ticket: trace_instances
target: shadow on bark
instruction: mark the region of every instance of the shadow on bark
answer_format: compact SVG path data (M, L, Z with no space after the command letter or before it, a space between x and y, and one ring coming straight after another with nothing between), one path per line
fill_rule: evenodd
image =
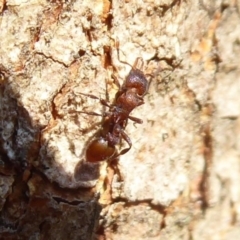
M50 181L44 173L46 167L44 161L52 160L52 165L56 164L54 152L47 156L41 151L41 126L33 125L30 116L26 109L18 104L7 78L2 73L2 79L0 85L0 97L1 121L0 130L1 134L0 143L0 156L1 192L0 233L1 239L81 239L85 240L95 239L94 233L97 227L101 208L93 188L81 188L73 189L60 187L57 183ZM92 171L94 179L98 178L99 174L98 168L86 165L78 164L75 173L75 179L78 180L84 179L84 171ZM65 172L67 178L69 173Z

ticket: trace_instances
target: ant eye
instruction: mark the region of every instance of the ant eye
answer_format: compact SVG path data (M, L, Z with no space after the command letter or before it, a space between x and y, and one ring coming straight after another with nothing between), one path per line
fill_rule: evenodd
M86 161L89 162L97 162L106 160L112 157L116 152L116 151L115 147L108 146L108 142L102 138L96 138L98 139L94 139L88 146L86 150Z

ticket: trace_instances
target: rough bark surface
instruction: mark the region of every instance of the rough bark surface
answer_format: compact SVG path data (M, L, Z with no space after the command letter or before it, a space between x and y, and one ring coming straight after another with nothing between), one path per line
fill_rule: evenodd
M240 235L240 71L239 65L240 47L240 1L183 1L179 0L147 1L134 0L130 1L109 0L43 1L0 0L0 135L0 239L105 239L109 240L174 239L238 239ZM85 149L101 126L101 117L82 113L91 112L101 113L108 110L98 100L79 94L85 93L106 99L111 103L117 90L112 76L112 72L122 84L130 69L128 62L131 66L138 56L144 59L144 72L151 83L147 94L144 98L145 104L137 108L132 115L143 120L143 124L134 124L129 119L126 131L133 144L131 150L112 163L85 164ZM119 42L119 58L117 51Z

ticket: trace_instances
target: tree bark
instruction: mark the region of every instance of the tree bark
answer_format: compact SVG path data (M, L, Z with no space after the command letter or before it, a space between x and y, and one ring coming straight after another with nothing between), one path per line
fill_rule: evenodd
M110 1L106 0L65 2L61 1L13 1L0 2L0 70L1 74L0 97L0 128L1 196L0 233L1 239L135 239L237 239L240 234L240 141L239 137L240 127L240 79L238 58L240 54L240 32L239 1L227 1L221 2L168 0L162 1ZM144 60L143 71L150 84L148 92L144 97L144 104L136 108L131 115L142 120L143 124L134 124L130 119L125 130L132 143L131 150L113 161L104 161L98 164L86 163L85 152L88 145L97 135L102 126L101 117L109 110L98 98L104 99L111 104L118 89L112 74L122 85L138 56ZM118 147L118 152L128 145L123 138ZM91 98L80 93L91 94Z

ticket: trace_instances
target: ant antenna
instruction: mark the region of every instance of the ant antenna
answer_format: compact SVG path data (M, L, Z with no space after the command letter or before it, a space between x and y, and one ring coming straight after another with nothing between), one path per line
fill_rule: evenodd
M115 41L115 46L117 50L117 54L119 62L126 64L132 68L133 68L133 66L127 62L120 59L119 48L120 50L119 45L120 45L118 40ZM135 66L135 63L134 64Z
M115 41L115 46L117 50L117 53L119 62L126 64L131 67L131 68L135 70L137 69L142 70L143 68L144 63L142 58L140 57L136 58L136 59L133 65L132 65L127 62L120 59L120 55L119 52L120 50L119 45L120 45L118 40Z

